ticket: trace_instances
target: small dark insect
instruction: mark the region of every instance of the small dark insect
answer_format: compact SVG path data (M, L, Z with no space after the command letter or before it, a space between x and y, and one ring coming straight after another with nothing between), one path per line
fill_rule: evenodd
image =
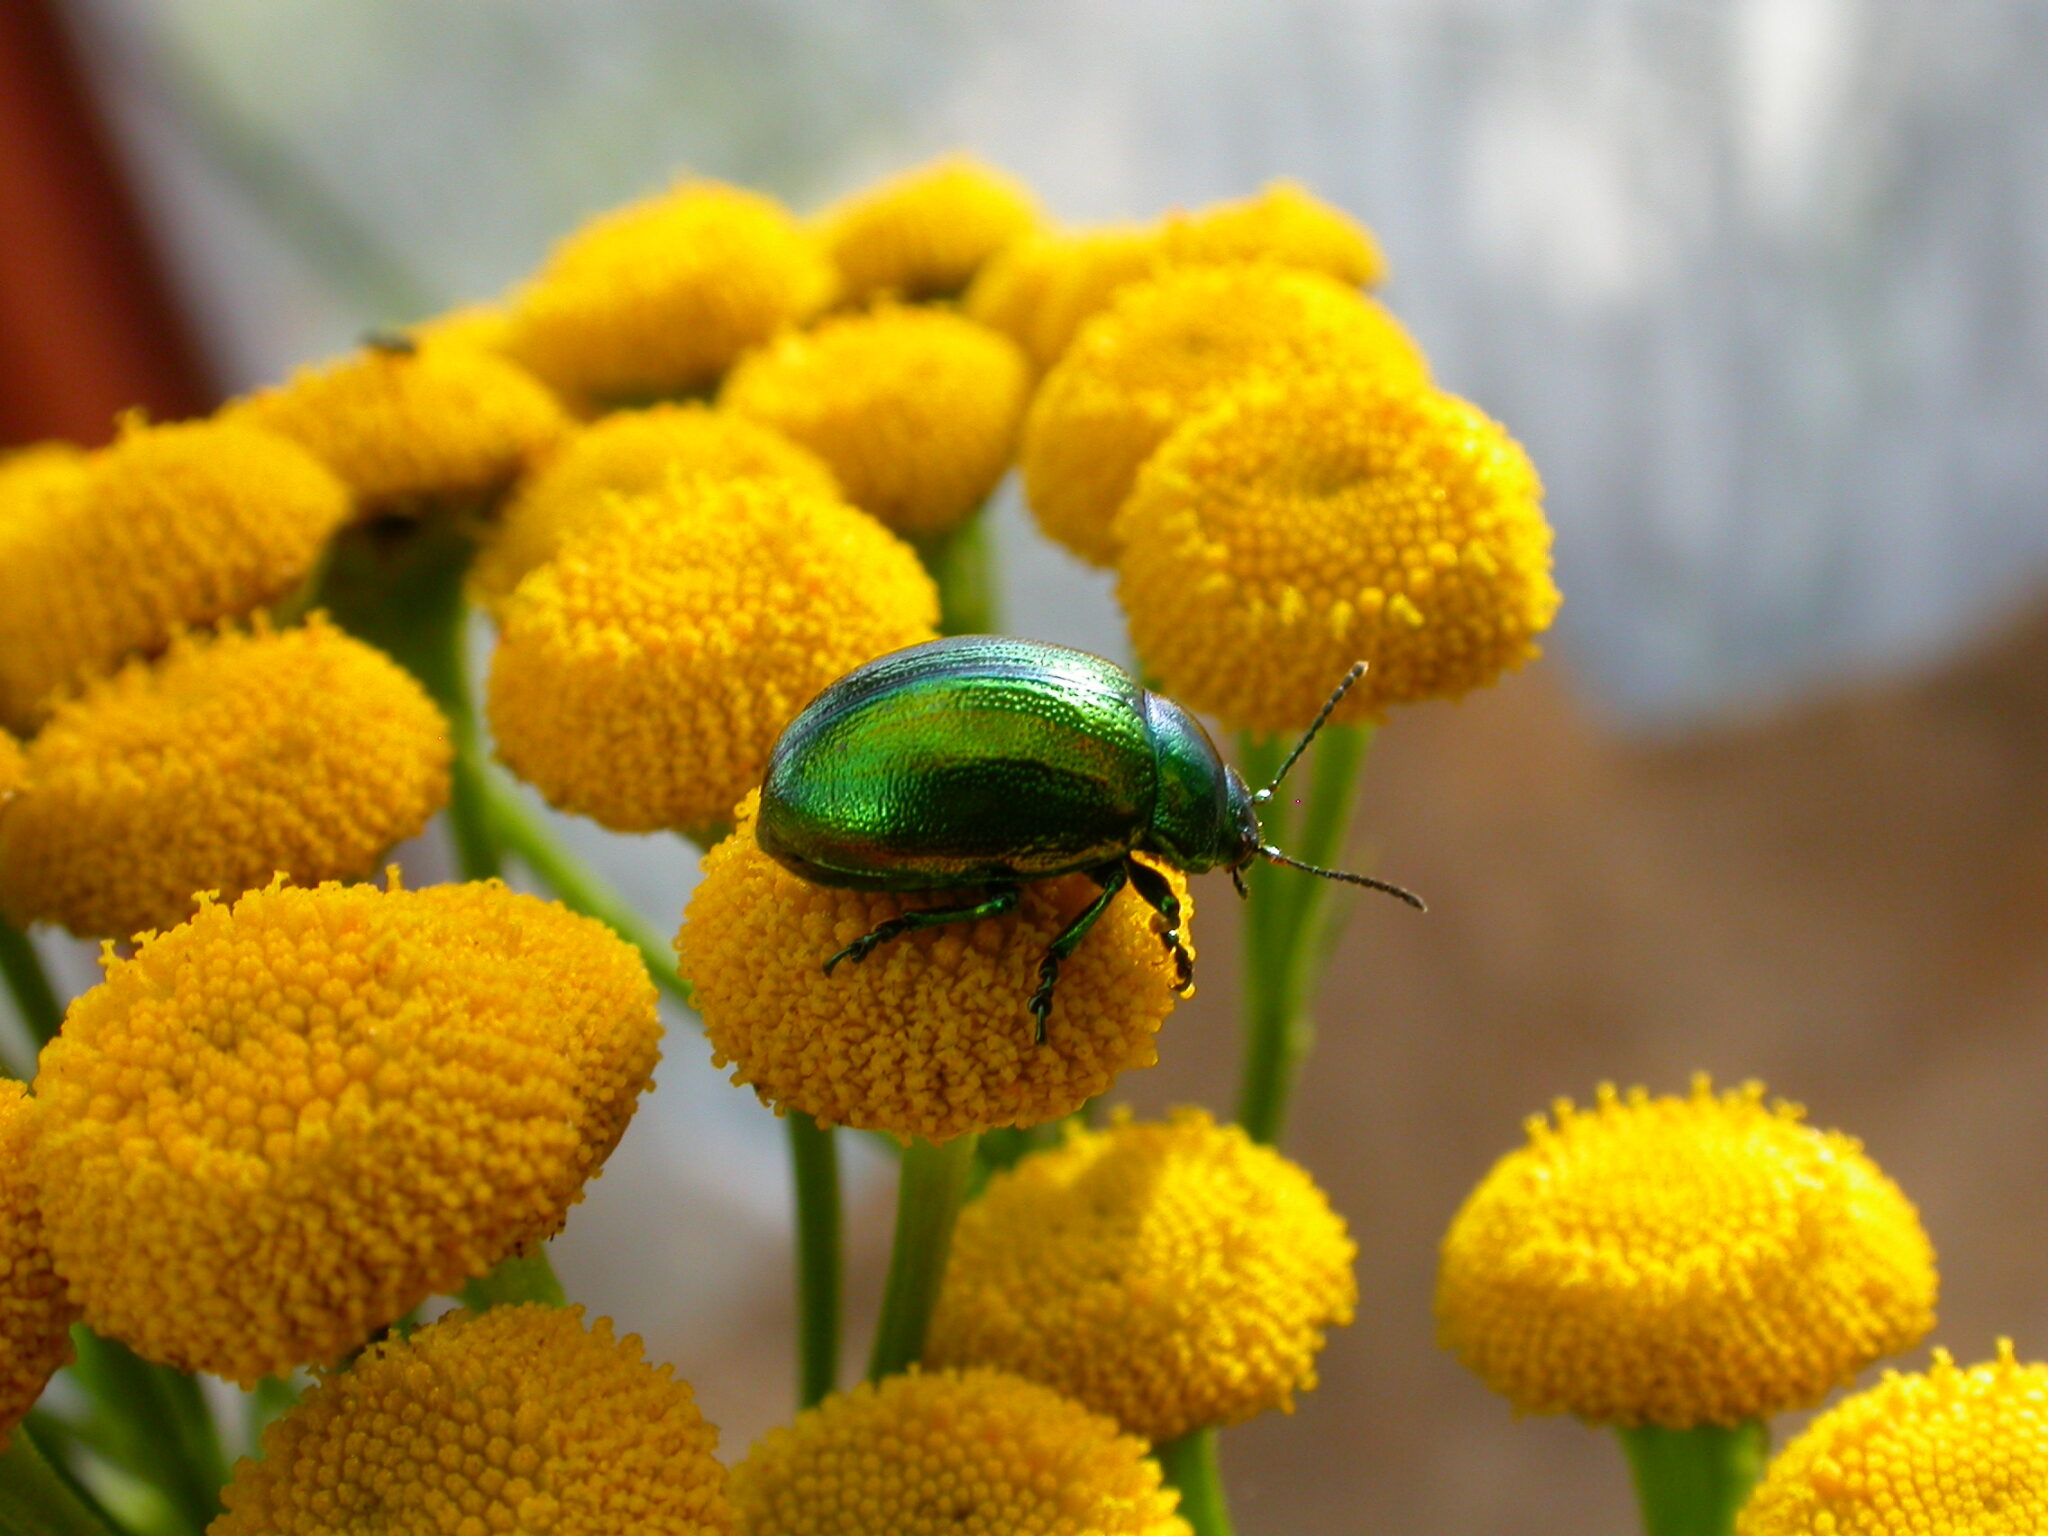
M415 355L418 351L418 344L412 336L403 330L387 328L374 328L363 333L360 339L361 345L370 350L392 355L407 356Z
M1144 852L1188 873L1226 867L1243 896L1242 869L1258 858L1386 892L1422 910L1418 896L1380 879L1303 864L1263 841L1257 814L1366 666L1354 665L1270 784L1256 793L1224 762L1204 728L1177 703L1144 689L1112 662L1078 650L1000 637L966 636L932 641L880 657L832 683L791 722L774 746L763 785L756 834L760 848L800 877L825 886L898 891L981 888L979 900L905 913L880 925L823 963L827 972L911 931L1010 912L1026 883L1075 872L1088 874L1101 892L1048 947L1029 1006L1041 1044L1059 970L1126 883L1160 914L1182 991L1191 983L1192 962L1180 940L1180 904L1164 877L1131 855Z

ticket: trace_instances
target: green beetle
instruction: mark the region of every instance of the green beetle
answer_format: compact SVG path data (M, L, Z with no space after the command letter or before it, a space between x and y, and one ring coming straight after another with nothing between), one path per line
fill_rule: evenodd
M825 972L914 930L1008 913L1028 882L1081 871L1101 892L1048 947L1029 1006L1041 1044L1059 970L1126 883L1159 913L1183 990L1193 970L1180 936L1180 904L1164 876L1132 856L1144 852L1190 874L1226 867L1244 895L1241 871L1257 857L1387 892L1421 909L1420 898L1385 881L1299 863L1262 841L1257 813L1365 666L1355 665L1269 786L1254 793L1220 755L1202 725L1174 701L1146 690L1113 662L1065 647L994 636L960 636L915 645L878 658L830 685L787 726L771 752L755 832L762 850L807 881L828 886L899 891L981 888L980 900L913 911L883 923L825 961Z

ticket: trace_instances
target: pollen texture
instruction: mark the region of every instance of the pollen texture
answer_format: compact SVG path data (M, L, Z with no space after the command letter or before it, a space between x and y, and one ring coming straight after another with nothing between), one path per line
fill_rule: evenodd
M350 1533L542 1536L727 1536L733 1524L724 1468L715 1460L716 1430L703 1419L688 1385L644 1360L638 1337L615 1338L608 1319L584 1328L581 1310L526 1305L451 1315L405 1338L376 1343L345 1371L325 1378L264 1434L262 1459L243 1459L223 1495L227 1512L209 1527L210 1536L339 1536Z
M821 495L838 497L838 483L817 457L770 428L699 404L661 404L643 410L614 412L574 435L517 489L471 571L472 590L488 605L500 603L527 572L553 556L570 536L600 526L620 499L661 490L674 474L699 472L729 478L780 477Z
M1118 520L1119 593L1137 650L1172 696L1239 729L1289 735L1305 729L1355 660L1370 664L1335 716L1341 722L1375 717L1391 705L1465 693L1540 655L1536 642L1559 608L1538 477L1518 443L1463 400L1428 388L1363 388L1354 380L1333 376L1278 385L1225 401L1175 433L1146 467Z
M910 549L863 512L783 480L720 480L701 475L675 479L657 495L637 499L526 578L505 603L489 683L489 717L504 761L557 805L617 830L700 829L725 823L742 794L758 783L781 728L827 684L876 655L931 638L937 615L937 592Z
M824 975L823 962L874 927L908 910L945 905L960 893L918 892L909 896L823 887L800 879L759 850L753 831L758 795L741 804L735 833L710 851L677 943L718 1064L767 1103L840 1124L940 1142L966 1132L1050 1122L1106 1090L1119 1072L1156 1062L1154 1035L1176 1001L1174 968L1160 940L1156 915L1129 889L1119 894L1061 971L1043 1045L1036 1045L1028 1005L1047 946L1099 891L1079 874L1027 885L1018 908L1006 916L912 932ZM1191 918L1184 878L1165 872Z
M946 296L962 291L987 259L1037 226L1040 217L1035 197L1021 182L969 156L953 155L907 171L857 193L821 213L816 221L819 238L839 271L842 299L857 302L885 293L912 300Z
M1105 1131L1073 1131L1062 1146L1026 1157L962 1211L925 1358L935 1366L992 1366L1042 1383L1157 1443L1201 1428L1237 1423L1272 1408L1291 1410L1294 1392L1311 1389L1326 1328L1350 1322L1356 1297L1355 1244L1304 1169L1199 1110L1183 1108L1162 1124L1120 1120Z
M121 938L184 921L201 890L232 898L267 883L279 870L302 884L370 875L385 850L420 831L448 797L451 748L445 720L418 684L390 658L315 617L302 628L182 636L157 663L133 662L61 706L27 751L33 784L0 822L0 908L12 922L52 921L83 937Z
M830 262L799 223L773 199L713 182L686 182L663 194L600 216L566 238L512 303L508 351L548 383L571 397L618 401L687 393L711 385L743 351L822 307L837 284Z
M901 534L929 536L959 524L983 502L1008 468L1030 391L1029 367L1015 345L997 332L947 311L886 304L868 312L834 318L807 332L791 332L740 362L720 395L722 407L773 427L817 454L833 471L849 500Z
M2048 1529L2048 1365L2017 1362L2010 1343L2002 1341L1995 1361L1959 1370L1945 1351L1936 1350L1932 1367L1924 1374L1887 1373L1878 1385L1847 1399L1815 1421L1776 1458L1737 1520L1737 1536L2030 1536Z
M37 1104L19 1083L0 1079L0 1450L4 1450L13 1431L38 1400L52 1373L70 1361L72 1350L69 1329L78 1316L52 1266L35 1189L26 1166L36 1127Z
M913 1372L837 1394L761 1438L733 1471L732 1494L742 1536L1086 1536L1187 1536L1189 1529L1142 1442L1119 1433L1114 1423L1037 1385L995 1371Z
M206 903L186 925L145 939L131 960L107 956L105 981L72 1005L60 1037L44 1050L36 1091L45 1115L30 1170L44 1191L50 1252L89 1324L151 1359L249 1384L304 1364L329 1364L411 1308L558 1231L647 1086L659 1047L653 988L637 953L595 921L494 884L383 892L370 887L267 888L230 905Z
M1020 455L1027 498L1045 533L1099 566L1113 563L1121 537L1112 524L1142 465L1181 422L1254 381L1296 379L1319 370L1337 374L1351 391L1378 382L1417 386L1427 378L1425 360L1396 320L1376 303L1327 277L1267 263L1176 270L1122 291L1109 311L1091 322L1044 381L1026 419Z
M1683 1429L1702 1424L1730 1425L1810 1405L1873 1362L1911 1347L1932 1327L1936 1287L1933 1253L1912 1206L1850 1138L1803 1125L1797 1108L1766 1105L1757 1085L1717 1096L1702 1079L1688 1098L1603 1092L1590 1112L1560 1101L1553 1122L1531 1119L1528 1146L1501 1159L1458 1212L1443 1246L1436 1302L1441 1341L1522 1412L1569 1412L1587 1420Z
M567 418L554 396L527 371L484 349L430 338L394 347L371 345L340 361L300 371L281 387L258 393L235 409L236 416L298 443L331 468L355 493L364 511L384 513L421 511L439 505L472 505L504 488L567 429Z
M133 654L161 650L179 628L246 614L289 593L309 575L325 542L349 515L349 495L340 481L296 444L246 425L213 421L157 427L133 426L115 444L92 455L69 488L10 497L0 481L0 724L20 730L38 723L46 696Z

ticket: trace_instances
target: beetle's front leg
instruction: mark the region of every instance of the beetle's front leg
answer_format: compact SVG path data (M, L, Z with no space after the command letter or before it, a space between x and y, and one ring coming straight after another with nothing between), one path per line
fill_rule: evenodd
M1176 968L1176 991L1184 996L1192 986L1193 962L1183 945L1180 931L1181 905L1168 880L1155 869L1130 857L1125 863L1131 886L1163 919L1165 926L1160 938L1174 960Z
M1051 943L1039 966L1039 984L1027 1004L1035 1020L1034 1044L1043 1044L1046 1038L1046 1023L1060 966L1076 949L1127 880L1126 861L1121 860L1085 872L1102 887L1100 894Z
M1015 907L1021 897L1021 887L1013 885L991 889L985 899L977 903L913 911L884 922L825 961L823 971L828 977L842 960L862 961L880 945L922 928L1004 915Z

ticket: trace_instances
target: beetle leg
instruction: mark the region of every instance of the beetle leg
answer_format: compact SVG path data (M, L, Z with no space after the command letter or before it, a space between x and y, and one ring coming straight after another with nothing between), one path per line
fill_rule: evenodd
M880 945L922 928L1004 915L1015 907L1022 893L1019 886L994 887L981 902L913 911L884 922L834 955L824 963L823 970L828 976L842 960L862 961Z
M1183 946L1180 932L1181 905L1168 880L1155 869L1134 859L1127 859L1126 866L1131 886L1160 916L1166 926L1160 937L1176 965L1176 991L1184 996L1192 986L1193 961Z
M1128 878L1124 860L1086 871L1102 888L1100 893L1051 943L1039 966L1039 984L1027 1004L1035 1020L1034 1044L1043 1044L1046 1038L1046 1023L1060 966L1074 952Z

